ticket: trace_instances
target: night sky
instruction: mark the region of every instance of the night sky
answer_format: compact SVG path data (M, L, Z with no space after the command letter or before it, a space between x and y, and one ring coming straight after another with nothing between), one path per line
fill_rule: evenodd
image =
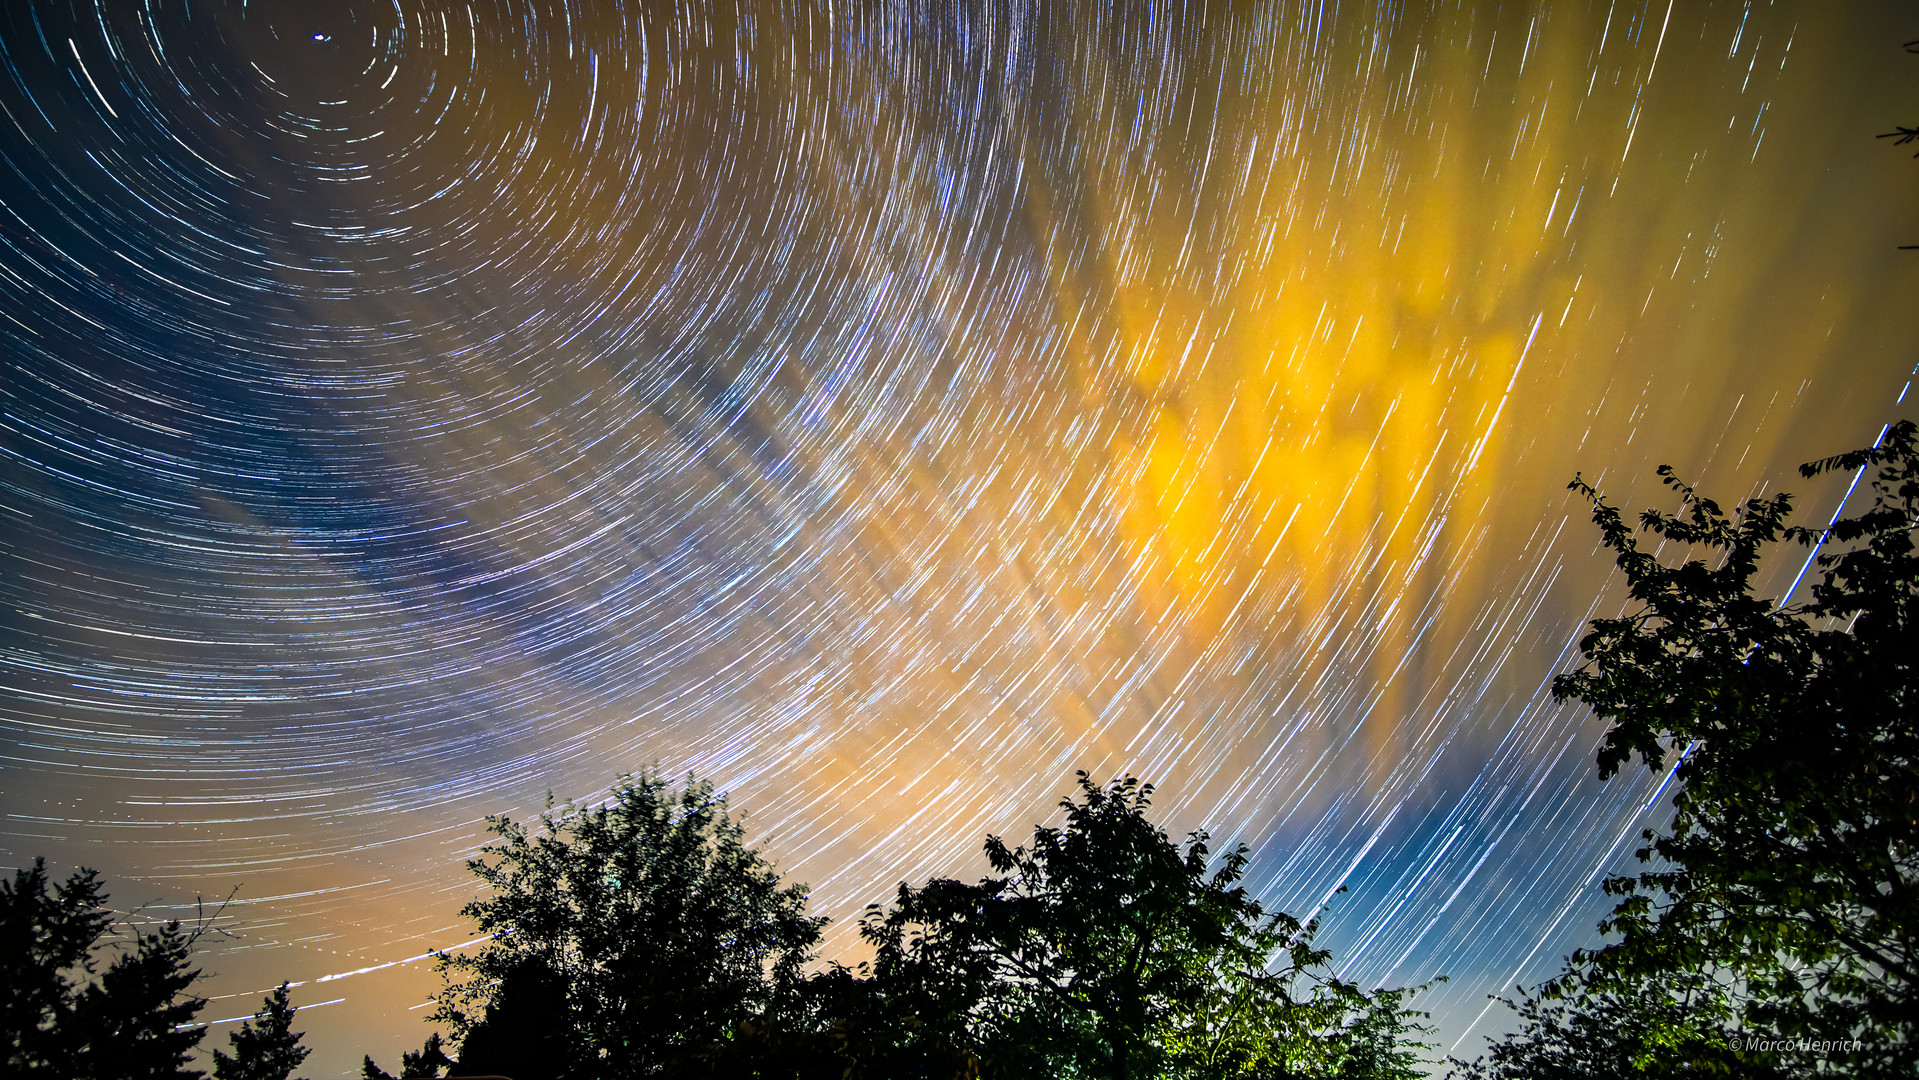
M854 919L902 880L981 874L980 841L1051 820L1077 769L1153 780L1163 823L1250 844L1259 894L1299 915L1331 902L1321 941L1367 986L1452 978L1424 1001L1461 1055L1506 1019L1485 995L1551 974L1604 908L1595 881L1626 866L1660 776L1594 777L1600 722L1548 695L1586 620L1620 610L1620 584L1567 482L1580 469L1623 504L1670 506L1652 471L1666 461L1724 501L1786 486L1823 523L1843 490L1799 480L1796 463L1861 446L1914 405L1919 162L1876 134L1919 120L1919 21L1899 3L1147 3L670 5L555 0L11 0L0 15L0 864L99 867L120 907L167 917L234 893L202 951L211 1020L250 1014L271 985L292 979L317 1078L423 1040L429 949L458 945L485 815L598 796L623 772L693 770L731 792L754 837L836 922L825 956L857 960ZM1804 556L1782 552L1767 581L1783 592Z

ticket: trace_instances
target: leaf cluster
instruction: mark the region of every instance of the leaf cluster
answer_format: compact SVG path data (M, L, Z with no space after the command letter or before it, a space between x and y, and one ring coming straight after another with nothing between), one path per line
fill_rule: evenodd
M1612 723L1597 758L1602 779L1636 759L1652 770L1674 769L1673 817L1667 829L1645 831L1641 872L1605 883L1618 902L1600 928L1617 939L1599 950L1579 954L1546 994L1583 996L1593 1014L1677 980L1709 978L1726 988L1725 1019L1743 1030L1786 1039L1862 1039L1865 1047L1839 1064L1815 1053L1796 1063L1803 1070L1891 1076L1919 1072L1919 1040L1912 1039L1919 921L1919 728L1913 669L1919 647L1919 564L1912 537L1919 524L1919 432L1905 421L1889 427L1875 446L1802 466L1804 476L1861 471L1870 475L1871 506L1822 530L1788 525L1790 496L1755 497L1729 514L1661 467L1660 475L1681 499L1677 513L1643 512L1635 528L1588 484L1574 481L1624 576L1635 608L1619 618L1596 620L1580 644L1585 663L1554 681L1556 697L1582 701ZM1752 585L1763 555L1780 543L1813 547L1819 575L1802 605L1757 596ZM1669 1054L1689 1029L1652 1018L1641 1046ZM1670 565L1642 546L1641 535L1695 554ZM1708 1071L1748 1071L1749 1062L1705 1066Z
M548 808L534 830L500 816L489 820L498 840L468 865L487 891L461 910L491 941L471 953L442 955L437 963L447 979L434 1019L447 1025L462 1046L461 1070L510 1073L508 1066L529 1062L546 1076L617 1079L666 1073L697 1073L731 1040L739 1023L782 1010L793 996L825 920L804 915L805 886L782 884L773 869L743 841L743 830L708 783L689 780L678 792L658 776L623 779L606 802L594 807Z
M1146 818L1152 787L1130 778L1100 787L1082 773L1062 827L1037 827L1030 843L1016 848L990 836L985 847L993 875L975 884L943 879L901 888L894 906L869 908L860 928L876 958L857 970L834 964L807 975L802 968L825 920L804 916L804 886L788 886L748 847L709 785L691 779L677 792L651 777L622 783L605 806L547 811L535 831L495 818L496 841L469 865L489 891L463 910L490 939L472 953L439 961L447 980L436 1019L455 1030L457 1064L435 1036L402 1063L402 1077L440 1077L442 1070L568 1078L662 1076L819 1078L1138 1077L1142 1078L1419 1077L1425 1014L1408 1007L1409 990L1364 991L1332 974L1328 952L1311 944L1316 925L1263 909L1241 884L1249 854L1243 846L1215 859L1202 832L1177 845ZM367 1080L393 1080L368 1059Z
M1793 1073L1781 1067L1775 1055L1746 1053L1743 1035L1734 1025L1730 988L1707 973L1691 972L1642 980L1628 990L1598 986L1569 997L1539 995L1497 999L1517 1015L1519 1029L1491 1045L1487 1054L1470 1063L1454 1059L1451 1080L1624 1080L1648 1076L1736 1076L1750 1080L1782 1080Z
M1365 992L1331 974L1328 953L1311 945L1316 925L1264 909L1241 884L1249 852L1241 846L1214 860L1205 833L1192 833L1181 848L1145 816L1153 789L1131 777L1101 788L1081 772L1077 800L1063 801L1064 827L1037 827L1030 842L1014 849L992 836L985 847L993 875L974 883L936 879L917 889L902 885L892 909L870 908L861 931L876 948L872 987L913 1024L912 1040L933 1047L942 1061L1005 1076L1107 1077L1416 1076L1418 1014L1402 1006L1407 991Z
M254 1017L229 1035L233 1055L217 1050L213 1051L215 1080L286 1080L310 1054L310 1050L301 1044L301 1033L291 1030L295 1010L291 1004L287 984L283 983L270 993Z
M125 1078L200 1077L186 1064L203 1031L191 1024L205 1002L189 992L200 973L189 965L193 936L173 920L152 929L131 927L116 941L115 920L96 872L81 868L59 885L51 885L42 859L31 867L17 870L11 881L0 880L0 1020L7 1076L53 1080L120 1080Z

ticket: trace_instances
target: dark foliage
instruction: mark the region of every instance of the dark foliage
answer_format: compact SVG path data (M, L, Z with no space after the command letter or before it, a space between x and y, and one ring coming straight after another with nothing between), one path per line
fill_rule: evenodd
M202 1076L186 1064L204 1029L191 1024L205 1002L188 992L200 973L188 965L193 938L175 920L151 930L131 929L129 940L116 943L109 936L115 922L95 872L84 868L50 889L43 859L16 872L11 882L0 881L0 1023L4 1023L7 1076L56 1080L153 1080Z
M283 983L271 992L254 1018L229 1035L233 1056L218 1050L213 1051L215 1080L288 1080L292 1073L310 1055L310 1050L301 1045L301 1033L292 1031L294 1009L290 1003L287 984Z
M1625 1080L1647 1076L1737 1076L1763 1080L1792 1076L1767 1055L1742 1055L1743 1037L1731 1024L1731 1000L1727 988L1707 975L1697 974L1639 981L1629 992L1595 988L1570 1000L1538 997L1499 1000L1518 1015L1520 1029L1489 1047L1489 1054L1469 1064L1455 1060L1454 1080Z
M363 1057L362 1080L434 1080L442 1075L442 1070L453 1067L455 1063L445 1054L441 1035L437 1032L428 1036L420 1052L402 1052L401 1073L396 1077L379 1068L369 1056ZM543 1072L529 1075L545 1075Z
M1797 1075L1908 1077L1919 1073L1915 964L1919 964L1919 703L1913 671L1919 652L1919 565L1912 538L1919 523L1919 431L1903 421L1889 428L1875 447L1804 465L1804 476L1864 470L1871 474L1871 507L1824 530L1788 526L1789 496L1749 500L1732 516L1661 469L1682 500L1679 513L1644 512L1638 527L1658 540L1702 554L1670 566L1640 547L1636 530L1589 486L1575 480L1639 607L1622 618L1597 620L1581 644L1586 663L1555 681L1555 695L1584 702L1613 723L1598 757L1603 778L1638 760L1652 771L1675 766L1674 816L1667 831L1646 831L1641 873L1605 883L1619 902L1600 928L1615 939L1600 950L1578 953L1544 993L1568 1004L1522 1011L1530 1026L1517 1038L1584 1054L1589 1064L1624 1054L1641 1070L1741 1075L1779 1069ZM1751 583L1765 551L1782 540L1818 547L1819 578L1803 605L1754 596ZM1721 1005L1665 1008L1675 985L1693 994L1717 986ZM1497 1076L1567 1075L1557 1062L1536 1072L1492 1072ZM1556 1062L1547 1051L1527 1051L1529 1060Z
M784 887L741 837L708 785L691 781L676 794L656 779L623 784L605 808L545 815L537 836L501 818L493 826L503 839L470 865L491 890L464 910L494 939L469 957L442 961L448 980L437 1019L454 1025L461 1044L456 1066L436 1036L402 1063L402 1078L495 1073L525 1078L664 1076L825 1080L1004 1077L1337 1078L1404 1080L1421 1075L1425 1014L1407 1007L1410 990L1363 991L1331 974L1326 951L1312 947L1315 925L1264 910L1239 883L1248 859L1243 846L1214 861L1202 833L1177 846L1145 817L1152 788L1130 778L1102 788L1080 774L1080 799L1066 801L1064 828L1038 828L1030 845L1014 849L991 837L986 848L995 875L973 885L939 879L917 889L902 885L895 908L870 908L862 928L877 958L857 971L834 964L808 977L800 971L824 921L803 915L804 887ZM366 1080L395 1080L367 1060Z
M918 889L903 886L891 911L870 910L862 931L878 950L869 990L884 1006L867 1010L863 1049L875 1057L854 1075L893 1075L902 1057L920 1062L919 1076L982 1072L1006 1076L1065 1077L1418 1076L1415 1014L1403 1007L1405 991L1365 992L1331 975L1326 952L1311 946L1314 925L1264 910L1239 884L1248 854L1242 846L1212 865L1204 833L1190 836L1183 851L1145 817L1152 788L1130 778L1102 788L1081 773L1079 801L1064 801L1065 828L1037 828L1029 845L1011 849L995 836L985 846L994 875L974 884L938 879Z
M571 1021L566 989L544 965L532 963L510 969L501 979L482 1018L469 1027L461 1043L458 1063L452 1070L455 1075L502 1075L516 1078L547 1075L553 1063L566 1060Z
M623 781L605 806L544 813L536 833L503 817L491 820L499 840L469 865L489 891L461 911L493 940L471 953L440 960L448 979L436 1015L461 1042L461 1072L503 1072L536 1060L540 1074L558 1080L700 1075L716 1069L744 1023L779 1016L797 999L802 967L819 939L822 920L804 915L805 886L783 886L769 864L742 843L743 832L709 784L690 781L676 793L657 777Z

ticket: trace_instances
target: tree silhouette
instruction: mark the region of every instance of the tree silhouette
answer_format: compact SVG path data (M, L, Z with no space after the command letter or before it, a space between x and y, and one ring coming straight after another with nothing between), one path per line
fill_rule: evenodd
M543 1076L602 1080L711 1071L742 1022L768 1016L793 999L824 920L804 915L805 887L783 886L773 869L752 849L710 784L689 779L676 794L664 780L645 776L620 782L605 805L543 813L536 833L503 817L490 819L498 840L468 865L488 890L461 910L492 940L469 954L443 956L439 963L447 978L435 1015L461 1042L461 1071L495 1071L527 1052L537 1054Z
M442 1037L437 1031L427 1037L420 1052L403 1052L400 1076L396 1077L379 1068L368 1055L363 1058L362 1080L433 1080L441 1076L441 1071L456 1064L445 1054Z
M503 1075L517 1078L544 1075L555 1061L564 1060L568 1053L566 1044L571 1031L566 988L546 965L531 962L506 969L482 1018L469 1026L461 1044L459 1060L452 1071L458 1075Z
M205 1001L188 992L200 973L188 965L193 936L173 920L151 930L131 929L131 941L115 942L108 935L115 921L95 871L82 868L50 890L44 860L36 859L32 867L17 870L11 882L0 880L0 1022L4 1027L7 1076L56 1080L151 1080L202 1076L186 1064L204 1029L191 1025Z
M937 879L918 889L902 886L892 910L871 909L862 930L876 948L873 987L905 1019L906 1039L943 1068L989 1068L1007 1076L1087 1077L1418 1076L1416 1047L1404 1037L1418 1028L1400 990L1368 995L1329 972L1327 951L1311 946L1315 924L1264 909L1239 883L1249 855L1242 845L1213 864L1205 833L1192 834L1182 849L1146 818L1152 787L1130 778L1102 787L1079 773L1079 800L1066 800L1064 828L1042 827L1019 849L990 836L985 849L995 875L973 884Z
M229 1035L229 1041L234 1052L232 1057L218 1050L213 1051L215 1080L288 1080L294 1070L308 1057L310 1050L301 1045L301 1033L291 1031L294 1009L290 1003L287 984L283 983L270 993L254 1018Z
M860 927L877 957L856 971L834 963L807 977L801 972L825 920L804 915L804 886L786 886L751 848L709 784L690 780L676 793L656 777L622 781L604 806L548 810L535 833L502 817L491 820L499 839L469 865L489 891L462 909L490 939L470 955L441 957L445 982L435 1019L453 1027L460 1051L455 1065L436 1034L402 1061L402 1079L485 1074L571 1078L677 1077L872 1080L907 1077L1318 1078L1405 1080L1422 1075L1424 1016L1406 1005L1413 989L1363 991L1331 973L1328 952L1311 944L1316 925L1265 910L1240 884L1250 855L1243 845L1215 861L1201 832L1176 845L1146 817L1152 788L1130 777L1101 788L1082 773L1063 828L1042 827L1019 849L990 836L985 849L996 876L971 885L945 879L901 888L893 908L871 907ZM365 1080L395 1080L367 1058Z
M1872 506L1823 530L1787 526L1790 496L1750 499L1732 516L1661 468L1682 503L1677 514L1645 511L1636 530L1591 487L1575 479L1638 607L1620 618L1596 620L1580 645L1586 662L1554 683L1557 697L1584 702L1613 723L1598 755L1602 779L1637 759L1650 770L1675 774L1674 817L1665 831L1646 830L1641 872L1605 883L1619 902L1600 928L1616 939L1596 951L1574 953L1566 971L1543 990L1613 1032L1632 1032L1631 1060L1647 1070L1908 1077L1918 1073L1919 960L1919 696L1914 677L1919 641L1919 430L1902 421L1888 428L1874 447L1801 466L1802 474L1870 472ZM1816 547L1820 575L1803 605L1754 596L1752 580L1767 549L1783 540ZM1672 986L1700 990L1709 984L1723 991L1723 1009L1639 1007L1634 1024L1617 1023L1619 1008L1670 999ZM1706 556L1668 565L1639 545L1638 533ZM1574 1017L1536 1027L1536 1036L1598 1029Z
M1638 980L1628 991L1601 987L1568 999L1533 996L1521 1000L1497 999L1518 1016L1520 1029L1490 1045L1488 1054L1468 1063L1454 1059L1454 1080L1626 1080L1652 1075L1736 1075L1745 1080L1782 1080L1792 1074L1766 1058L1742 1060L1733 1053L1733 1042L1742 1038L1732 1022L1734 1011L1729 988L1711 972L1689 972L1679 975Z

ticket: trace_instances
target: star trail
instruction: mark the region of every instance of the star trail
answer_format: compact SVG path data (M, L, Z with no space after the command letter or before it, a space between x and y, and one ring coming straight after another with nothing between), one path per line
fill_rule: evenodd
M1919 166L1875 138L1919 111L1911 13L1892 3L905 3L650 4L556 0L29 0L0 6L0 862L99 867L121 909L175 915L232 895L203 951L212 1018L248 1016L266 988L291 979L318 1077L421 1041L430 950L466 944L467 857L490 815L602 794L622 772L697 772L729 791L756 839L835 921L825 956L857 960L853 919L900 881L979 872L981 839L1048 819L1078 770L1151 779L1164 823L1252 845L1258 892L1299 915L1329 903L1322 942L1365 984L1452 980L1423 1000L1461 1055L1502 1019L1485 995L1548 976L1582 944L1662 791L1658 775L1593 776L1599 722L1549 697L1585 623L1624 602L1567 479L1581 470L1623 505L1658 503L1660 462L1725 500L1786 486L1822 521L1845 490L1798 481L1792 465L1864 445L1911 404Z

